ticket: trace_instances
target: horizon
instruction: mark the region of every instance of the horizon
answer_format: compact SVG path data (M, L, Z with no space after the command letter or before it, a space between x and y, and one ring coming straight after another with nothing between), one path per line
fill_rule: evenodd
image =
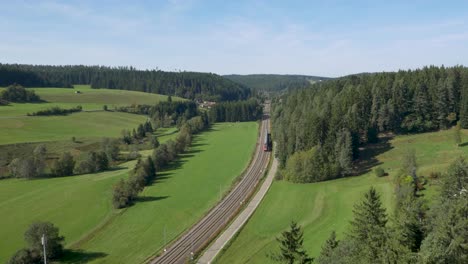
M301 75L325 77L340 77L352 74L412 70L432 65L448 67L467 64L468 58L468 47L462 44L468 39L468 3L461 1L453 2L449 5L433 1L379 3L360 1L350 4L342 1L320 2L293 1L285 4L280 1L240 1L233 3L218 3L214 1L184 0L170 0L164 1L131 3L106 1L102 4L89 1L41 1L1 2L0 8L16 12L6 12L0 19L5 38L0 45L3 61L8 64L59 65L104 65L112 67L127 65L142 70L184 71L213 73L221 75L237 74L242 75L261 74Z

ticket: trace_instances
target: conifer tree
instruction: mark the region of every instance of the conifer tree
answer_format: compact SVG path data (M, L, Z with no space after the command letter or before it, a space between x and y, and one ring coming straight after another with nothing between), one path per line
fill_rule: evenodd
M307 253L303 248L303 232L300 226L296 222L292 221L290 225L290 230L282 232L281 238L277 238L277 240L280 244L280 253L270 255L270 258L274 261L279 263L296 264L307 264L312 263L313 259L309 257Z
M328 259L332 256L333 252L333 250L337 247L339 242L336 238L336 234L333 230L329 237L325 242L321 249L321 251L320 255L317 260L319 264L320 263L329 263L329 261Z
M383 208L380 200L380 196L372 186L369 191L364 195L364 199L355 205L353 211L354 217L351 223L351 231L350 236L358 245L363 259L371 263L381 258L381 248L385 245L386 237L385 227L387 222L387 215L384 208Z

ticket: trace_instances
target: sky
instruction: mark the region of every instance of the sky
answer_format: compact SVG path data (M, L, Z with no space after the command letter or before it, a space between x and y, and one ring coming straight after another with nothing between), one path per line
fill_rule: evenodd
M173 0L133 1L42 1L0 0L0 63L19 63L23 64L132 66L141 69L159 69L169 71L188 71L211 72L219 74L248 74L259 73L282 74L299 74L334 77L363 72L395 71L401 69L413 69L429 65L468 65L468 1L396 0L350 1L238 0L233 1Z

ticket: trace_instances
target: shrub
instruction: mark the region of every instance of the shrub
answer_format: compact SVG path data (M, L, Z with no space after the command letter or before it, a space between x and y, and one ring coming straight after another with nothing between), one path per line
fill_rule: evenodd
M378 167L374 169L374 172L377 177L382 177L386 175L386 174L383 168L379 167Z
M68 152L66 152L62 154L62 155L54 164L54 165L52 169L52 173L56 176L66 176L73 175L73 170L75 165L75 161L72 155Z
M27 244L30 250L40 252L41 256L43 247L41 241L43 235L45 235L46 241L46 245L47 257L51 259L55 259L60 256L63 252L63 247L64 237L59 235L59 229L50 222L36 222L31 225L25 233L24 237Z
M8 264L17 264L36 263L40 263L41 261L40 253L26 248L25 248L18 250L10 259L7 263Z
M61 115L66 115L71 113L83 111L81 106L74 107L76 108L64 109L56 106L47 109L38 111L31 114L28 113L28 115L37 116L42 116Z

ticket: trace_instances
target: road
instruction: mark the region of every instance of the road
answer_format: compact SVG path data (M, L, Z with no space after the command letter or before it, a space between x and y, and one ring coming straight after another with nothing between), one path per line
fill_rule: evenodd
M246 201L254 192L267 167L270 156L270 152L263 152L263 142L267 127L269 130L269 115L265 114L261 124L260 135L258 139L254 157L239 183L234 187L230 193L203 218L177 240L168 247L166 251L161 253L162 254L148 263L155 264L172 264L187 263L224 229L231 219L235 217L241 209Z

